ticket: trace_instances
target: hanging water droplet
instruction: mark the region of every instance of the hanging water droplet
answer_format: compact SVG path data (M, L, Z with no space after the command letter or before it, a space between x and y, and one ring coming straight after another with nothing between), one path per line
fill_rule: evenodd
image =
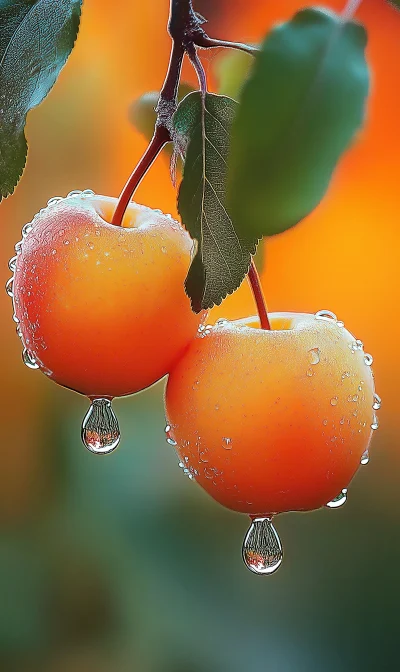
M242 555L245 565L254 573L260 575L267 575L271 574L277 570L281 564L283 557L283 551L279 537L269 517L253 519L252 523L245 537L242 550Z
M111 401L104 398L98 398L93 400L89 409L83 421L81 434L83 443L90 452L97 454L108 454L115 450L120 441L120 433L118 421L112 408Z
M47 203L48 206L50 207L57 204L58 203L64 199L61 197L52 197Z
M360 463L362 465L366 465L369 463L370 459L369 453L368 449L366 450L365 450L361 458Z
M336 406L338 402L338 397L336 396L332 398L331 397L330 403L332 406Z
M326 310L320 310L315 314L315 318L319 320L333 321L337 322L337 318L336 316L332 311Z
M171 427L168 423L165 428L166 440L168 444L173 446L177 446L177 443L173 438L171 434Z
M35 370L39 369L39 365L36 360L32 353L30 352L25 348L24 347L22 354L22 358L25 365L29 368L33 370Z
M368 353L367 352L364 356L364 361L367 366L371 366L373 362L373 356Z
M379 427L379 423L378 419L376 415L374 415L373 421L371 425L371 429L374 431L376 431Z
M24 239L33 229L32 223L28 223L24 225L22 229L22 235Z
M380 397L377 393L374 393L374 398L373 409L375 410L379 410L381 407L382 401Z
M346 503L347 499L347 488L344 488L339 495L332 500L326 504L326 507L331 508L338 508L342 506Z
M11 272L15 272L16 268L17 256L13 256L9 261L8 265Z
M10 296L12 299L13 295L13 283L14 279L12 276L7 282L5 286L5 290L9 297Z

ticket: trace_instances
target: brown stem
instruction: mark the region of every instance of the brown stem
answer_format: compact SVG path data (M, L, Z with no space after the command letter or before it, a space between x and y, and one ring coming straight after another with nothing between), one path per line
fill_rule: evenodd
M239 50L254 56L259 52L258 48L248 44L233 42L225 40L214 39L203 33L203 34L196 36L194 40L194 44L199 47L204 48L219 48L223 47L228 48Z
M253 294L256 303L257 309L259 316L261 328L267 330L271 330L269 319L261 285L260 279L254 261L252 260L249 270L248 274L248 278Z
M157 126L153 137L144 154L129 178L121 193L110 224L118 226L122 225L123 218L130 201L134 192L148 170L166 143L170 140L170 136L168 130L161 126Z

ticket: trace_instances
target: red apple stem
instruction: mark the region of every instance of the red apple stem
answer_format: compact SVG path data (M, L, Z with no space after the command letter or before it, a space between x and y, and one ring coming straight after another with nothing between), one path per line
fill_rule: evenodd
M261 328L265 330L271 330L266 304L263 293L260 278L253 259L251 263L248 274L248 280L251 287L257 308L258 313L260 321Z
M164 146L170 139L167 129L159 125L155 130L153 137L144 154L129 178L121 193L110 224L121 226L127 208L136 189L152 164Z

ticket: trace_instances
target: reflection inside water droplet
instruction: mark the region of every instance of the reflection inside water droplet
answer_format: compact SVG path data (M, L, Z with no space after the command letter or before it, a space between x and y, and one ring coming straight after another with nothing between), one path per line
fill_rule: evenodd
M115 450L120 441L120 433L118 421L112 408L111 401L104 398L99 398L93 400L91 405L82 423L82 440L87 449L96 454L108 454Z
M364 361L367 366L371 366L373 362L373 356L368 353L367 352L364 356Z
M374 398L373 409L375 410L379 410L381 407L382 401L380 397L377 393L374 393Z
M361 458L360 463L362 465L366 465L369 463L370 459L369 452L367 448L363 454Z
M331 311L327 310L320 310L315 314L315 318L318 320L335 321L336 323L337 319L337 318L335 314Z
M31 353L25 348L24 347L22 354L22 358L25 365L29 368L34 370L39 369L39 365L34 357L32 353Z
M326 507L331 508L338 508L342 506L346 503L347 499L347 488L344 488L339 495L332 500L326 504Z
M242 556L245 564L253 573L260 575L267 575L271 574L277 570L281 564L283 557L283 551L279 537L269 517L263 518L254 518L244 540L242 552Z

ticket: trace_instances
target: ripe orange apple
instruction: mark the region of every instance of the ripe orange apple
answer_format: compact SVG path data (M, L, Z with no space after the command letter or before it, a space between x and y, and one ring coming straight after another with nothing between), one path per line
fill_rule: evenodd
M115 198L100 196L87 192L73 192L65 199L55 198L23 229L23 240L17 247L17 255L11 267L15 269L12 286L15 314L26 351L26 359L58 383L91 397L109 398L134 393L151 385L170 371L195 335L203 316L194 314L184 290L184 281L190 265L192 242L187 232L169 216L135 203L129 205L121 228L109 223L117 202Z
M371 369L372 358L364 353L362 344L331 314L303 314L284 313L270 315L271 331L259 329L256 318L234 322L219 322L213 327L203 329L169 374L165 399L170 442L176 442L180 459L187 472L215 499L228 508L249 514L253 518L265 518L284 511L317 509L337 497L352 479L368 449L373 429L378 425L374 411L378 406Z

